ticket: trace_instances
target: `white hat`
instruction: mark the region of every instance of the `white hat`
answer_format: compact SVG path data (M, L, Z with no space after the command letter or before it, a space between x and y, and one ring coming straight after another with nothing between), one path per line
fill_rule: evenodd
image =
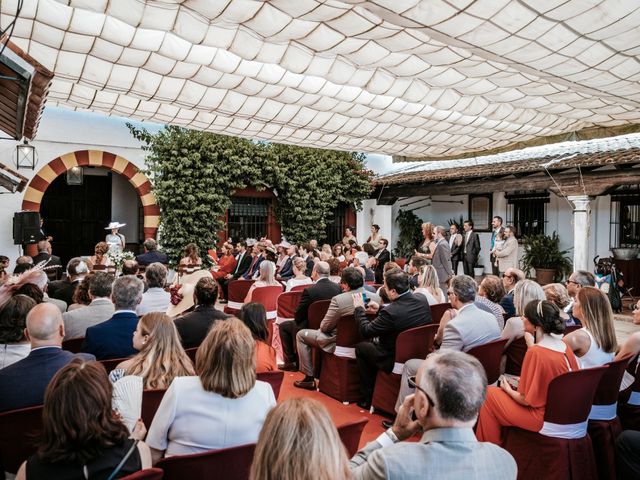
M288 241L284 240L282 242L277 245L277 246L285 248L285 249L291 247L291 245Z
M183 297L177 305L170 304L166 312L167 315L171 317L175 317L189 310L195 304L194 297L195 286L201 278L213 278L210 272L206 270L201 270L188 274L183 275L180 281L181 286L178 293Z
M257 242L257 240L253 238L249 238L245 240L247 246L254 246Z
M121 227L126 226L126 223L122 223L122 224L116 221L117 222L110 222L108 226L104 228L106 229L104 230L109 230L121 228Z

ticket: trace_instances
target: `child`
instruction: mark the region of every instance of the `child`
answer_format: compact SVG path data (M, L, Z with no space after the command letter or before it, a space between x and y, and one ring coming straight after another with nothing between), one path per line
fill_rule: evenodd
M495 258L495 261L494 265L498 267L498 259L494 252L502 250L503 247L505 243L503 230L502 232L502 230L496 234L494 243L494 247L492 251L490 252L493 254Z

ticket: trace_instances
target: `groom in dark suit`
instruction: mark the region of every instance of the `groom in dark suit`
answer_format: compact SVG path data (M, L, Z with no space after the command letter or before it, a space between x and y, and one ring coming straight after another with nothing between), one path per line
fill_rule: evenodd
M480 245L479 236L476 232L473 231L473 220L468 220L464 222L464 229L465 233L463 241L463 264L464 274L469 276L474 277L474 268L476 265L478 260L478 256L481 249Z

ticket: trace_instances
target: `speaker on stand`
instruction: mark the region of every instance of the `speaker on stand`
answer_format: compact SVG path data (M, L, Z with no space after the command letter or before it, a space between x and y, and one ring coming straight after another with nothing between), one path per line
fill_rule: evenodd
M13 240L15 245L24 245L36 243L43 238L40 223L40 216L39 212L27 211L23 211L19 212L15 212L13 219Z

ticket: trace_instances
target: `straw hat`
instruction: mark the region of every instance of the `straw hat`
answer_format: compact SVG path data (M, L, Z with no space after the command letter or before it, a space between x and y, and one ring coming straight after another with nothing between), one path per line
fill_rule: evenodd
M106 229L104 230L108 230L117 229L126 226L126 223L120 223L116 221L117 222L110 222L108 226L104 228Z
M213 278L210 272L206 270L201 270L188 274L183 275L179 280L181 286L178 293L183 297L177 305L170 304L166 312L167 315L171 317L175 317L185 312L194 306L195 302L194 297L195 286L201 278Z

